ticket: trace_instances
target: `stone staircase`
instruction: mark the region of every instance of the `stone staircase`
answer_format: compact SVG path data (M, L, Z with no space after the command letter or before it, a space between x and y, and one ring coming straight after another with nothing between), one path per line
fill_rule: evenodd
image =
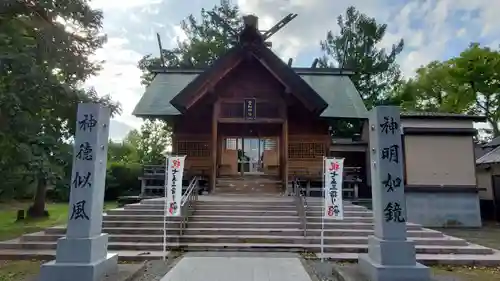
M259 197L216 195L200 196L195 212L182 236L179 235L179 222L174 220L167 223L168 234L167 247L171 249L179 247L188 251L264 251L309 252L320 253L321 227L321 204L316 198L309 198L307 233L305 237L292 197L276 196ZM149 199L137 204L128 205L123 208L108 211L104 218L103 232L110 234L108 249L112 252L118 252L122 260L139 260L158 259L162 257L163 227L163 200ZM500 253L492 249L469 243L465 240L444 235L440 232L424 228L415 224L407 223L408 239L415 242L418 261L428 264L438 263L445 264L471 264L496 265L500 264ZM345 202L345 220L325 222L324 256L336 260L356 260L359 253L367 252L367 237L373 234L372 215L370 211L363 207L350 204ZM57 239L65 235L65 227L53 227L42 232L26 235L16 240L0 243L0 258L13 259L54 258Z
M232 176L220 177L216 179L216 183L215 194L220 195L240 195L251 196L256 194L260 196L265 195L274 195L279 194L285 192L282 188L282 183L280 179L276 176L260 175L247 175L243 176Z

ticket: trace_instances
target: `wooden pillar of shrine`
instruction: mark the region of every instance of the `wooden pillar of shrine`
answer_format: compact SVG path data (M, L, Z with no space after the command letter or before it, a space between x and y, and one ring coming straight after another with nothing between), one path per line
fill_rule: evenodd
M212 166L210 178L211 191L213 192L215 191L217 172L217 159L218 145L217 147L218 139L218 119L220 108L220 104L218 101L214 103L212 115L212 129L211 148Z

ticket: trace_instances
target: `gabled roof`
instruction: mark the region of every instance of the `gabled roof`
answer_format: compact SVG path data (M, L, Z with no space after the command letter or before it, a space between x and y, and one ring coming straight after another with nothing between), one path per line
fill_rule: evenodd
M296 95L311 111L320 113L327 108L328 104L323 98L290 67L277 56L267 47L262 44L257 45L237 46L230 49L225 55L220 58L208 69L198 76L170 101L173 106L183 113L190 106L190 102L198 95L205 85L216 82L223 78L229 71L246 58L253 56L267 68L292 90L292 94Z
M484 148L490 147L494 148L500 146L500 136L498 137L497 137L493 139L489 142L483 145Z
M476 164L493 164L500 163L500 146L498 147L484 155L478 159L476 160Z
M298 68L290 68L304 81L324 100L328 103L327 107L320 115L320 117L329 118L343 118L366 119L368 114L360 95L353 84L348 75L353 74L349 71L329 68L324 69ZM132 114L138 117L162 117L182 114L169 101L199 76L204 73L205 69L186 69L164 68L155 70L156 76L146 90L138 104L136 106Z

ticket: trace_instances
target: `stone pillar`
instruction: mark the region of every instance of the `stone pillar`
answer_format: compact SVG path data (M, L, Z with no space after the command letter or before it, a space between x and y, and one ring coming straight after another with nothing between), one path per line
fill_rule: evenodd
M369 122L370 138L370 157L374 226L374 236L370 236L368 242L368 254L360 255L358 262L360 270L370 281L425 281L430 280L430 269L416 262L415 244L407 240L406 227L406 207L404 191L403 168L403 162L401 145L400 120L400 112L398 107L390 106L380 106L371 110Z
M101 233L103 212L106 169L110 114L110 109L97 104L79 104L78 108L74 146L72 173L70 188L69 212L66 237L60 238L57 243L56 260L46 263L41 266L39 281L98 281L105 275L117 271L117 254L111 254L107 252L108 240L108 235Z

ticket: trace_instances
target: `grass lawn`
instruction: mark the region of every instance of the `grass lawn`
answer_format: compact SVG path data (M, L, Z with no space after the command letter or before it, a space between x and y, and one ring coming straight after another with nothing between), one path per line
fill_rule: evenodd
M40 270L40 265L44 262L40 261L0 261L0 281L32 281L39 272Z
M500 281L500 268L491 268L469 267L465 266L457 267L435 266L437 267L432 267L432 271L435 276L443 277L442 280L448 280L471 281ZM451 279L454 277L459 279Z
M21 222L16 222L17 212L20 209L27 210L32 202L13 202L9 203L0 203L0 241L12 239L28 233L38 232L48 227L66 224L68 217L68 203L47 203L46 208L50 215L48 218L38 219L27 219ZM34 277L39 271L40 265L43 261L0 261L0 281L32 281ZM117 204L114 202L105 202L105 209L109 209L116 208Z
M38 219L27 219L20 222L16 222L17 212L20 209L27 210L31 203L32 202L13 202L9 203L0 203L0 241L13 239L27 233L31 233L43 230L48 227L66 224L68 217L68 203L47 203L46 208L50 215L48 218ZM117 204L114 202L105 202L105 209L116 208Z

